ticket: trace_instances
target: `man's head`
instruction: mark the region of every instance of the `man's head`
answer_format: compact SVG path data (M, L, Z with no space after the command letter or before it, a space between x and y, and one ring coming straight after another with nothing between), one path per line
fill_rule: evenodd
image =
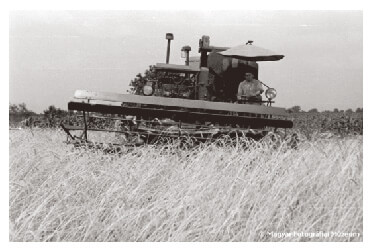
M245 80L250 81L252 81L254 76L252 73L247 73L249 72L245 73Z

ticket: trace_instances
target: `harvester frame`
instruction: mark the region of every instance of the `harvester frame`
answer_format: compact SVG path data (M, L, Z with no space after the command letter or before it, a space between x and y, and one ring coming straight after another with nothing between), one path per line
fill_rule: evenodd
M200 59L199 66L189 65L189 57L188 52L191 48L186 45L187 56L186 65L169 64L169 55L170 37L167 33L168 44L167 55L167 63L157 63L154 68L157 73L176 73L184 76L180 83L170 84L158 79L148 79L136 94L124 94L104 92L94 92L82 90L77 90L74 95L75 100L68 103L68 111L82 111L83 125L75 125L61 124L62 129L67 133L68 138L75 142L79 141L88 142L88 131L103 131L124 134L126 141L123 145L141 145L147 143L154 143L161 137L174 138L189 138L196 142L203 142L223 136L228 135L232 137L245 136L256 140L260 139L273 129L293 127L293 121L285 119L288 115L284 108L272 107L272 99L252 103L248 101L234 101L234 94L230 92L230 96L221 98L224 90L230 90L221 84L224 77L223 68L226 68L226 62L231 65L233 57L228 57L218 54L228 49L224 47L215 47L209 46L209 37L203 36L199 45ZM96 120L111 120L116 122L115 127L103 128L92 127L90 122ZM243 66L242 71L252 71L254 75L258 76L258 64L254 61L247 61ZM80 137L75 136L70 132L77 130L84 132ZM216 95L215 87L219 85L221 93ZM270 60L278 60L285 56L281 56ZM113 115L111 117L103 116L109 114ZM192 74L194 78L190 78Z

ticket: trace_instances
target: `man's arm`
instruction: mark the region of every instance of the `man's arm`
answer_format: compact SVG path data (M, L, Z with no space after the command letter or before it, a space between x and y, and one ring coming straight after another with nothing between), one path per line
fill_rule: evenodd
M241 98L241 96L243 92L242 87L242 83L240 83L238 88L237 99L240 100Z
M261 81L257 80L256 81L256 88L257 86L256 90L257 89L256 95L259 95L263 93L264 91L264 89Z
M264 91L264 89L261 81L259 81L259 85L260 93L261 95Z

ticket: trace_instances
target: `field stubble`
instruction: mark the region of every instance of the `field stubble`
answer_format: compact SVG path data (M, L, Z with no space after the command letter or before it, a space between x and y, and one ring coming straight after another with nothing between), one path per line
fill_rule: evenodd
M285 142L273 145L264 141L253 143L246 148L238 144L219 147L212 144L200 146L194 149L181 151L173 146L151 147L139 147L135 151L120 155L110 155L83 149L73 149L63 143L64 135L56 130L10 131L10 241L362 241L362 237L273 237L270 232L353 232L363 234L362 179L362 137L332 138L303 141L296 149L287 148Z

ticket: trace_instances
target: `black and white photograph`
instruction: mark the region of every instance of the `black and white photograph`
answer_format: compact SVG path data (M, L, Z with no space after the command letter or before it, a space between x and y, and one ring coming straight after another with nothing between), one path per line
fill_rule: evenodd
M363 242L363 10L350 10L187 10L180 9L132 10L10 10L9 16L9 242L343 242Z

